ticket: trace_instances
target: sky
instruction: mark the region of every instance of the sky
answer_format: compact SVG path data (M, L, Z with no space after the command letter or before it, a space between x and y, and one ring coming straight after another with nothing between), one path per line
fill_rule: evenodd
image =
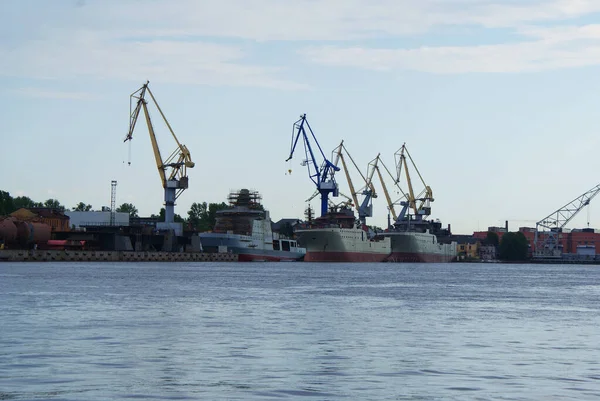
M529 227L599 183L600 29L600 2L591 0L242 0L0 0L0 81L1 189L39 201L54 197L69 208L82 201L97 209L110 205L111 180L117 180L117 204L131 202L146 216L158 213L163 204L163 191L145 124L138 124L131 143L123 143L129 127L129 95L149 80L151 89L180 142L187 146L196 165L188 171L190 186L178 199L175 212L185 217L193 202L223 202L230 191L245 188L259 190L272 219L301 218L315 188L302 164L303 149L288 163L293 124L304 112L327 158L341 140L362 171L379 154L387 167L394 170L394 154L405 144L434 197L431 217L452 225L452 232L466 234L492 226ZM600 227L600 197L573 220L571 227ZM155 109L150 109L161 151L166 155L177 148ZM374 202L374 215L368 223L384 227L388 210L379 182L374 180L380 195ZM336 174L341 193L350 194L343 173ZM386 183L395 200L401 195L390 180ZM362 187L359 173L351 170L355 187ZM415 192L424 187L413 173ZM318 196L310 204L319 209ZM398 183L406 191L406 181Z

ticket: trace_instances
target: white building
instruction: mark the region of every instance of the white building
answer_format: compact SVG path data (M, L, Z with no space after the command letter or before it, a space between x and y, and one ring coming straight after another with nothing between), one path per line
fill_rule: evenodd
M69 217L71 227L75 226L77 228L91 226L111 226L111 211L65 211L65 215ZM116 212L114 226L129 226L129 214L124 212Z

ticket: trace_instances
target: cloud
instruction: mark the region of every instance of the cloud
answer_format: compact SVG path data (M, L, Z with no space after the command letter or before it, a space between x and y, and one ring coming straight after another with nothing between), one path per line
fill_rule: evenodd
M491 73L530 72L535 71L588 66L600 64L600 25L590 25L582 27L533 28L523 29L522 33L536 39L519 43L473 46L457 46L423 47L408 49L402 49L326 46L304 48L298 52L312 62L324 65L342 67L353 67L362 69L379 71L402 70L412 70L443 74L478 72Z
M252 86L287 89L304 89L303 85L277 78L278 68L251 65L242 63L246 53L239 47L213 44L202 42L185 42L169 40L131 41L108 39L93 32L79 32L75 37L61 41L45 40L30 41L20 47L9 49L0 49L0 74L11 76L23 76L41 79L85 78L135 80L139 81L140 77L148 78L159 82L190 84Z
M91 93L81 92L53 91L46 90L38 88L30 87L24 87L10 91L20 96L33 98L52 99L86 100L93 100L97 99L97 96Z

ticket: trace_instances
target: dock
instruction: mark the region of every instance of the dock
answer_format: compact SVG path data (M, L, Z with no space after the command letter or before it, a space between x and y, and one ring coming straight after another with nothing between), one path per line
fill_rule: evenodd
M61 262L84 261L96 262L100 261L119 262L225 262L233 262L238 261L238 255L230 253L175 252L146 252L124 251L83 251L61 250L0 250L0 261L17 262L39 261L42 262Z

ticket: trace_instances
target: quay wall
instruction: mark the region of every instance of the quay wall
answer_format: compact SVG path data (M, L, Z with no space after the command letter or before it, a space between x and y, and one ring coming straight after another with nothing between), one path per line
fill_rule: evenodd
M63 250L0 250L0 261L87 261L160 262L169 262L196 261L200 262L219 261L229 262L238 261L238 255L229 253L211 253L145 252L123 251L85 251Z

